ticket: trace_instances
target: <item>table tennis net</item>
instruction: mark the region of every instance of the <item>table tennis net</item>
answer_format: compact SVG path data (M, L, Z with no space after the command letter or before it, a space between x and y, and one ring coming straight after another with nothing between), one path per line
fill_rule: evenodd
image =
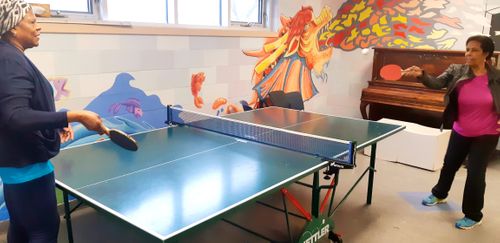
M354 156L355 146L354 142L347 141L319 136L293 131L257 124L250 123L233 119L205 114L174 107L169 107L168 118L167 122L171 124L184 125L200 129L207 130L234 137L274 146L311 155L317 156L326 160L333 160L338 163L350 166L354 166Z

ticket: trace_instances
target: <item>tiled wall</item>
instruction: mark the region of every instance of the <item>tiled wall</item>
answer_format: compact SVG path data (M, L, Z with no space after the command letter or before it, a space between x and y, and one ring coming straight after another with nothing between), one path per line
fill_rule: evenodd
M211 112L210 107L215 98L222 97L234 102L241 100L247 100L250 96L252 87L251 83L252 71L256 58L248 57L243 54L242 50L247 50L259 49L263 42L263 38L163 36L111 35L66 34L42 34L40 47L29 50L27 54L48 79L63 77L68 80L66 88L71 94L57 102L57 108L76 109L82 109L93 99L101 93L111 87L117 74L124 72L129 73L136 78L131 84L149 94L158 95L164 105L171 104L179 104L185 107L194 109L190 86L192 73L205 72L206 78L201 93L205 102L204 111Z

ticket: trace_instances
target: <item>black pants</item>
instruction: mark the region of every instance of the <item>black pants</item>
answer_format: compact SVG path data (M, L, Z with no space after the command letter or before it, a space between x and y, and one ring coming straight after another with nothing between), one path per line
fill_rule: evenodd
M60 218L57 209L57 203L55 193L55 183L54 174L52 173L28 182L17 184L4 184L4 195L6 204L10 218L10 224L7 239L8 243L56 243L59 229Z
M432 190L432 194L438 198L442 199L447 197L456 173L462 164L468 154L467 170L467 174L462 203L462 210L465 216L475 221L480 221L483 216L481 211L484 205L484 196L486 184L486 168L492 154L495 150L498 142L498 135L485 135L477 137L466 137L462 136L456 132L452 131L439 180Z

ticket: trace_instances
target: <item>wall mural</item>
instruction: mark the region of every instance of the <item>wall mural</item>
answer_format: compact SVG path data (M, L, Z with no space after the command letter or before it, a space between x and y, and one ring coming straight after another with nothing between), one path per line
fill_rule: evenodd
M432 49L448 49L452 48L457 40L456 38L447 37L449 30L437 27L438 23L454 29L463 29L460 18L454 17L450 17L441 13L451 1L447 0L387 0L383 1L377 0L351 0L344 3L339 9L336 16L332 20L320 33L320 46L333 46L348 51L358 48L381 47L413 48Z
M243 105L228 104L225 113L240 112L248 103L251 108L258 108L260 103L271 91L300 92L305 102L315 96L318 92L313 80L313 74L320 80L326 82L328 77L324 70L332 56L333 48L338 48L348 52L358 48L381 47L436 49L450 49L455 45L457 38L447 36L449 29L438 28L437 23L456 29L463 29L459 18L447 16L441 13L449 2L448 0L394 0L390 1L370 0L351 0L342 4L334 18L329 6L325 6L315 18L312 7L304 6L292 17L281 16L281 25L276 38L270 38L266 40L261 50L249 51L243 51L245 55L255 57L259 59L254 67L252 79L253 88L251 101L239 101ZM193 74L191 85L196 107L201 108L204 100L199 96L204 78L204 74ZM219 98L219 103L227 103L227 99ZM222 113L223 109L216 113Z
M121 73L116 76L114 84L106 91L102 93L89 103L84 109L95 112L102 117L105 125L110 129L115 128L130 134L149 130L164 127L167 115L166 106L162 104L158 96L154 95L148 96L141 90L131 86L130 82L136 78L127 73ZM75 134L75 139L66 143L62 144L63 148L95 141L107 138L105 135L100 135L95 132L87 130L83 125L77 123L72 126Z
M312 7L304 7L292 18L281 16L281 27L279 31L279 37L267 39L262 49L255 51L243 51L245 55L260 58L254 68L252 79L253 87L252 97L249 102L242 100L239 105L233 104L228 104L226 98L217 98L213 104L212 109L217 110L217 114L226 113L232 113L242 111L247 108L256 108L260 106L259 101L263 100L271 91L282 90L286 93L291 92L301 92L304 101L308 100L318 93L318 91L313 83L311 71L314 71L315 75L321 77L326 77L324 70L324 65L330 60L332 53L332 47L328 46L322 50L319 50L319 42L318 35L320 30L327 25L332 18L332 15L329 7L325 7L319 16L314 18ZM201 90L203 81L205 77L203 73L192 74L191 88L194 99L194 105L198 108L202 107L203 101L199 94Z
M279 37L267 39L262 49L257 51L243 51L246 55L260 58L255 66L252 79L253 85L253 95L249 104L254 107L258 107L258 101L264 99L271 91L280 90L286 93L291 92L301 92L304 101L308 100L318 93L312 79L311 70L319 77L326 77L324 70L324 65L329 62L333 50L331 46L326 46L320 50L320 45L318 37L320 30L327 26L333 17L329 7L324 7L320 14L315 19L312 7L303 7L292 18L281 16L281 26L279 30Z

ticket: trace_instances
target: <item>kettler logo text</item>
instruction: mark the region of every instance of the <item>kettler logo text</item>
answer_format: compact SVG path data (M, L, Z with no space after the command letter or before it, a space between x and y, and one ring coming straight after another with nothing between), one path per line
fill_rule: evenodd
M330 227L329 224L326 224L322 229L316 232L304 241L304 243L312 243L316 242L328 233Z

